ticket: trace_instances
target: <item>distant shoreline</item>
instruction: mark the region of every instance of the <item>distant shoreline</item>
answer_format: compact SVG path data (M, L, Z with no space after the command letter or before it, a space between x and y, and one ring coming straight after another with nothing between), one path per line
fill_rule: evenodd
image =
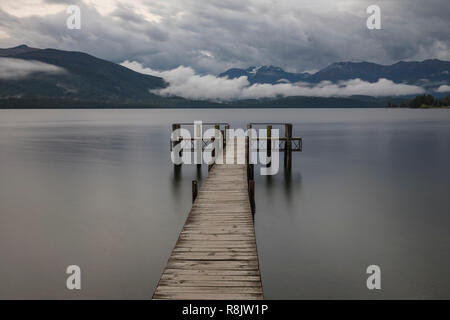
M0 99L0 109L148 109L160 108L163 109L199 109L210 108L214 109L269 108L382 108L392 101L397 104L406 103L410 100L402 98L386 99L370 97L348 97L342 98L332 97L328 98L320 97L284 97L286 98L255 100L244 100L224 102L189 100L181 98L167 98L136 102L128 101L123 102L117 101L100 101L55 99L47 98L43 99L29 98L22 99L18 98Z
M0 110L143 110L147 109L152 110L193 110L206 109L211 110L218 109L216 110L233 109L280 109L278 110L287 109L376 109L399 110L437 110L441 109L446 110L450 109L450 106L440 107L425 107L421 108L399 107L381 107L377 106L373 107L348 107L344 106L328 107L303 106L299 107L293 107L289 106L285 107L263 106L241 106L213 107L205 106L183 107L179 106L169 107L156 106L146 107L133 106L127 107L90 107L92 106L84 107L14 107L5 107L1 106Z
M35 107L24 106L16 107L6 107L0 106L0 110L69 110L74 110L78 109L83 110L103 110L120 109L125 110L140 109L138 110L147 109L158 109L165 110L174 109L172 110L181 109L249 109L396 109L394 108L388 108L377 106L371 107L363 106L365 107L351 106L333 106L335 107L327 106L320 107L314 106L301 106L297 107L293 106L222 106L218 107L206 106L188 106L184 107L180 106L147 106L149 107L141 106L117 107L112 106L98 107L87 106L85 107L63 107L51 106L47 107L43 106Z
M422 109L446 109L450 108L450 96L446 96L445 98L440 99L436 98L429 94L425 94L423 95L419 95L410 101L405 103L397 104L389 102L386 106L386 108L401 108Z
M408 109L448 109L450 106L450 100L449 96L442 98L436 98L430 95L420 95L415 97L382 97L360 96L338 97L317 97L293 96L275 99L255 99L251 100L223 101L188 100L178 97L171 97L156 99L136 101L115 101L75 100L59 98L30 97L14 98L0 98L0 109L279 109L283 108L290 109L313 108L317 109L330 108L336 109L339 108L386 108L393 109L397 108Z

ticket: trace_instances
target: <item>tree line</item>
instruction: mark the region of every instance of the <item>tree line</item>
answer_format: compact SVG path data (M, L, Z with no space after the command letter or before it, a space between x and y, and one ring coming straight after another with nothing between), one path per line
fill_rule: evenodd
M404 102L399 104L395 104L388 102L386 106L388 108L415 108L413 109L422 108L443 108L450 107L450 96L446 96L446 97L441 99L435 98L431 95L427 94L417 96L413 99L408 102Z

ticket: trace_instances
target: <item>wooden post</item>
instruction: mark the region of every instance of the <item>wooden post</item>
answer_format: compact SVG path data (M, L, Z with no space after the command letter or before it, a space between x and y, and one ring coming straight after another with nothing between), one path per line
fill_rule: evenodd
M247 175L248 181L250 178L250 159L251 145L251 141L249 135L253 125L249 124L247 126L247 134L245 138L245 158L247 170Z
M270 158L272 153L271 152L272 148L271 133L272 129L272 125L268 125L267 128L267 139L266 148L267 148L266 152L267 158ZM266 164L267 167L270 167L271 163L271 161Z
M225 149L225 130L221 130L222 138L222 148Z
M255 213L255 184L254 180L249 180L248 183L248 188L249 198L251 209L253 216Z
M200 153L200 159L197 158L199 154L195 153L194 156L196 161L194 162L200 162L196 164L197 168L197 171L201 171L202 164L203 158L202 160L203 144L203 138L202 134L201 125L198 123L194 122L194 142L193 140L194 145L194 149L195 149L197 150L195 151Z
M225 130L224 128L225 133L224 136L225 146L229 141L228 142L229 135L228 137L230 127L231 126L227 124L226 126L225 124Z
M175 146L181 143L182 142L178 139L177 141L172 141L171 148L172 146L171 151L175 148ZM179 124L172 124L172 132L174 132L176 130L181 128L181 125ZM181 166L181 164L174 164L174 168L180 168ZM180 154L181 156L182 154L182 150Z
M220 135L221 131L220 129L220 125L215 124L215 132L214 155L214 160L216 160L216 156L218 156L221 154L223 155L220 149L221 148L223 147L223 143L221 146Z
M198 192L198 185L197 180L192 180L192 202L193 204L197 196Z
M245 162L248 167L249 164L249 153L250 141L248 136L246 136L245 139L246 139L245 142Z
M285 140L284 160L284 166L286 170L290 171L292 167L292 124L285 124L285 134L286 142Z
M172 133L176 130L180 128L180 125L178 124L172 124ZM173 150L174 146L178 144L178 141L172 141L171 144L171 151Z
M208 165L208 172L210 171L214 164L216 152L215 145L215 137L212 137L211 140L214 147L214 148L211 153L213 159L213 163Z

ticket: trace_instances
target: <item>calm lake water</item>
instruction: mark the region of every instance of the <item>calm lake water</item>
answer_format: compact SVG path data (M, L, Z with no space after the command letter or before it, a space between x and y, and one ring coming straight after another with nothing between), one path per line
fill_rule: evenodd
M256 176L256 233L265 297L269 299L305 299L450 298L450 110L330 109L255 110L0 110L0 298L59 298L63 299L102 298L150 299L191 206L191 181L199 177L194 166L183 165L181 176L175 177L170 159L169 146L170 123L196 120L228 122L234 127L246 127L247 122L290 122L294 124L294 135L303 137L303 153L295 153L292 174L286 177L282 170L274 177ZM382 290L374 292L366 288L366 267L373 264L380 265L382 274ZM82 268L82 291L66 290L66 267L73 264ZM203 165L202 178L206 177L207 171Z

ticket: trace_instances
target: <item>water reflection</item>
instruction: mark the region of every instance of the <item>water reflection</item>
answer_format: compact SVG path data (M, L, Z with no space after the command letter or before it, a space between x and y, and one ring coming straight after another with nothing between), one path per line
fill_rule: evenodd
M182 176L182 166L174 165L173 168L172 188L173 199L178 199L181 191L180 188L181 188Z
M202 165L196 165L197 170L196 171L196 175L197 181L201 181L202 179Z
M218 119L229 122L235 127L245 127L247 122L290 121L295 123L293 136L302 136L308 147L301 153L293 153L292 172L282 169L273 177L261 176L255 167L256 197L256 233L265 295L267 299L324 298L374 298L365 286L365 268L373 262L381 266L386 285L377 298L450 298L450 257L444 254L450 246L450 199L447 194L450 187L450 113L446 110L266 110L244 110L0 110L0 298L147 298L151 296L191 206L191 181L197 179L200 183L207 175L207 166L184 165L175 171L170 161L168 128L172 122L201 120L214 122ZM75 295L64 289L65 267L75 263L81 266L89 285Z

